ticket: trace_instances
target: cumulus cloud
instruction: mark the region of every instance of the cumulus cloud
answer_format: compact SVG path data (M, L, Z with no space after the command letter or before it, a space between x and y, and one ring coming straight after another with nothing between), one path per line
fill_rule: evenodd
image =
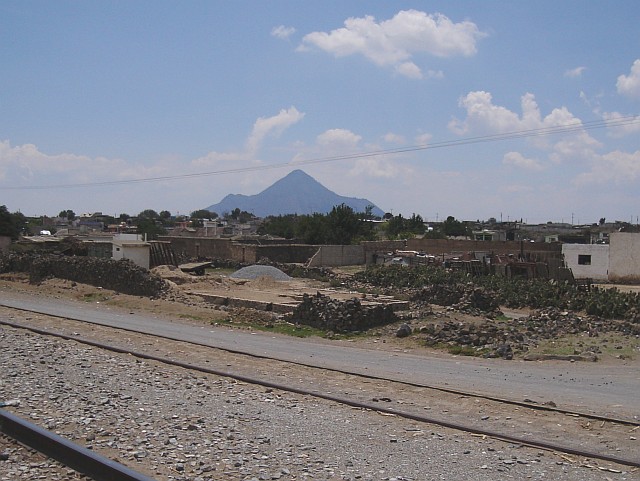
M543 170L543 166L538 160L524 157L521 153L517 152L509 152L504 155L503 160L503 164L514 166L525 170L534 171L538 171Z
M286 27L283 25L275 27L271 30L271 35L275 37L280 39L287 40L292 35L296 32L296 29L292 27Z
M415 10L399 11L393 18L379 22L372 16L357 18L348 18L344 23L344 27L327 32L313 32L305 35L299 50L305 50L311 47L316 47L337 57L342 57L359 54L380 67L393 67L397 73L412 78L424 78L421 69L411 60L415 54L423 53L443 58L454 56L473 56L477 51L477 42L486 35L473 22L467 21L455 23L442 14L430 14Z
M573 78L577 78L581 77L583 73L586 69L586 67L582 66L578 67L576 67L576 68L565 71L564 76L566 77Z
M543 118L533 94L528 93L522 96L521 101L522 114L520 115L502 106L494 104L490 93L482 91L476 91L468 94L459 100L459 105L466 110L467 115L464 120L453 119L449 124L449 128L460 135L474 133L489 135L517 133L537 133L529 138L531 143L541 149L552 150L551 160L558 162L572 158L592 158L594 149L601 147L600 143L589 135L581 127L583 122L564 107L553 109L548 115ZM551 137L543 135L546 131L551 132L558 128L564 128L568 126L576 129L566 133L551 145Z
M633 64L629 75L620 75L617 80L617 90L619 94L632 98L640 98L640 59L636 59Z

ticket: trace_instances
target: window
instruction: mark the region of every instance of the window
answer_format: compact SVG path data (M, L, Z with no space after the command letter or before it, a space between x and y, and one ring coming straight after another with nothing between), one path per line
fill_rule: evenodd
M584 255L578 255L578 265L591 265L591 255L586 255L582 254Z

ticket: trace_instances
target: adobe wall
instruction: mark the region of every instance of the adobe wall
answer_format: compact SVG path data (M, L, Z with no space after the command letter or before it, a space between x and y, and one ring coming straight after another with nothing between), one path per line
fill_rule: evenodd
M283 263L293 263L306 264L314 255L318 251L318 246L308 245L299 245L285 245L259 246L257 250L258 260L265 257L274 262Z
M559 259L562 255L562 244L558 243L538 243L515 241L481 241L465 240L443 239L408 239L406 249L425 252L431 255L454 254L462 254L468 252L485 252L500 255L505 255L512 254L517 256L522 252L526 260L535 261L547 261L551 259Z
M178 256L182 255L191 258L213 258L232 259L231 252L231 245L232 241L229 239L209 238L201 237L183 237L159 236L158 240L170 242L174 251Z
M309 267L333 267L349 265L361 265L365 263L365 248L361 245L325 245L316 247L317 251L313 256L309 262Z
M610 234L609 240L610 244L609 259L609 281L619 283L640 284L640 234L636 233L631 233L615 232Z

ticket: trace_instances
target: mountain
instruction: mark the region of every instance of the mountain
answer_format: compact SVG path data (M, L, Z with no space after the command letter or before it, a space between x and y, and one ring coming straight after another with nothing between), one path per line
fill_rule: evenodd
M250 212L259 217L293 214L306 215L316 213L326 214L331 211L334 206L344 204L350 207L357 212L364 212L367 206L373 206L372 214L376 216L383 216L384 212L366 199L341 196L331 191L301 170L295 170L257 195L228 194L219 204L213 204L205 209L221 215L238 208L242 211Z

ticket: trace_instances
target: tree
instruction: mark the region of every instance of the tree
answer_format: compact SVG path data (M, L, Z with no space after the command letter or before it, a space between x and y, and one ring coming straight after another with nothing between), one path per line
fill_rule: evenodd
M351 244L358 234L360 230L361 221L359 217L352 208L343 203L338 206L334 206L332 210L327 216L327 243L339 245L347 245Z
M193 211L190 215L191 218L196 219L203 219L212 220L218 217L218 214L214 212L205 209L201 209L199 210Z
M164 210L159 213L160 218L164 221L166 221L170 219L172 215L171 214L169 211L165 210Z
M66 218L68 221L72 221L76 219L76 215L74 211L69 209L70 210L65 210L61 211L58 215L58 217L62 218Z
M462 222L457 220L452 216L448 216L446 220L442 224L442 229L443 233L447 236L466 236L468 232L466 225Z
M138 219L150 219L154 220L160 218L159 214L154 210L150 209L148 209L143 211L138 214Z
M22 213L18 212L11 214L4 204L0 208L0 235L11 237L12 240L16 240L25 229L28 221Z

